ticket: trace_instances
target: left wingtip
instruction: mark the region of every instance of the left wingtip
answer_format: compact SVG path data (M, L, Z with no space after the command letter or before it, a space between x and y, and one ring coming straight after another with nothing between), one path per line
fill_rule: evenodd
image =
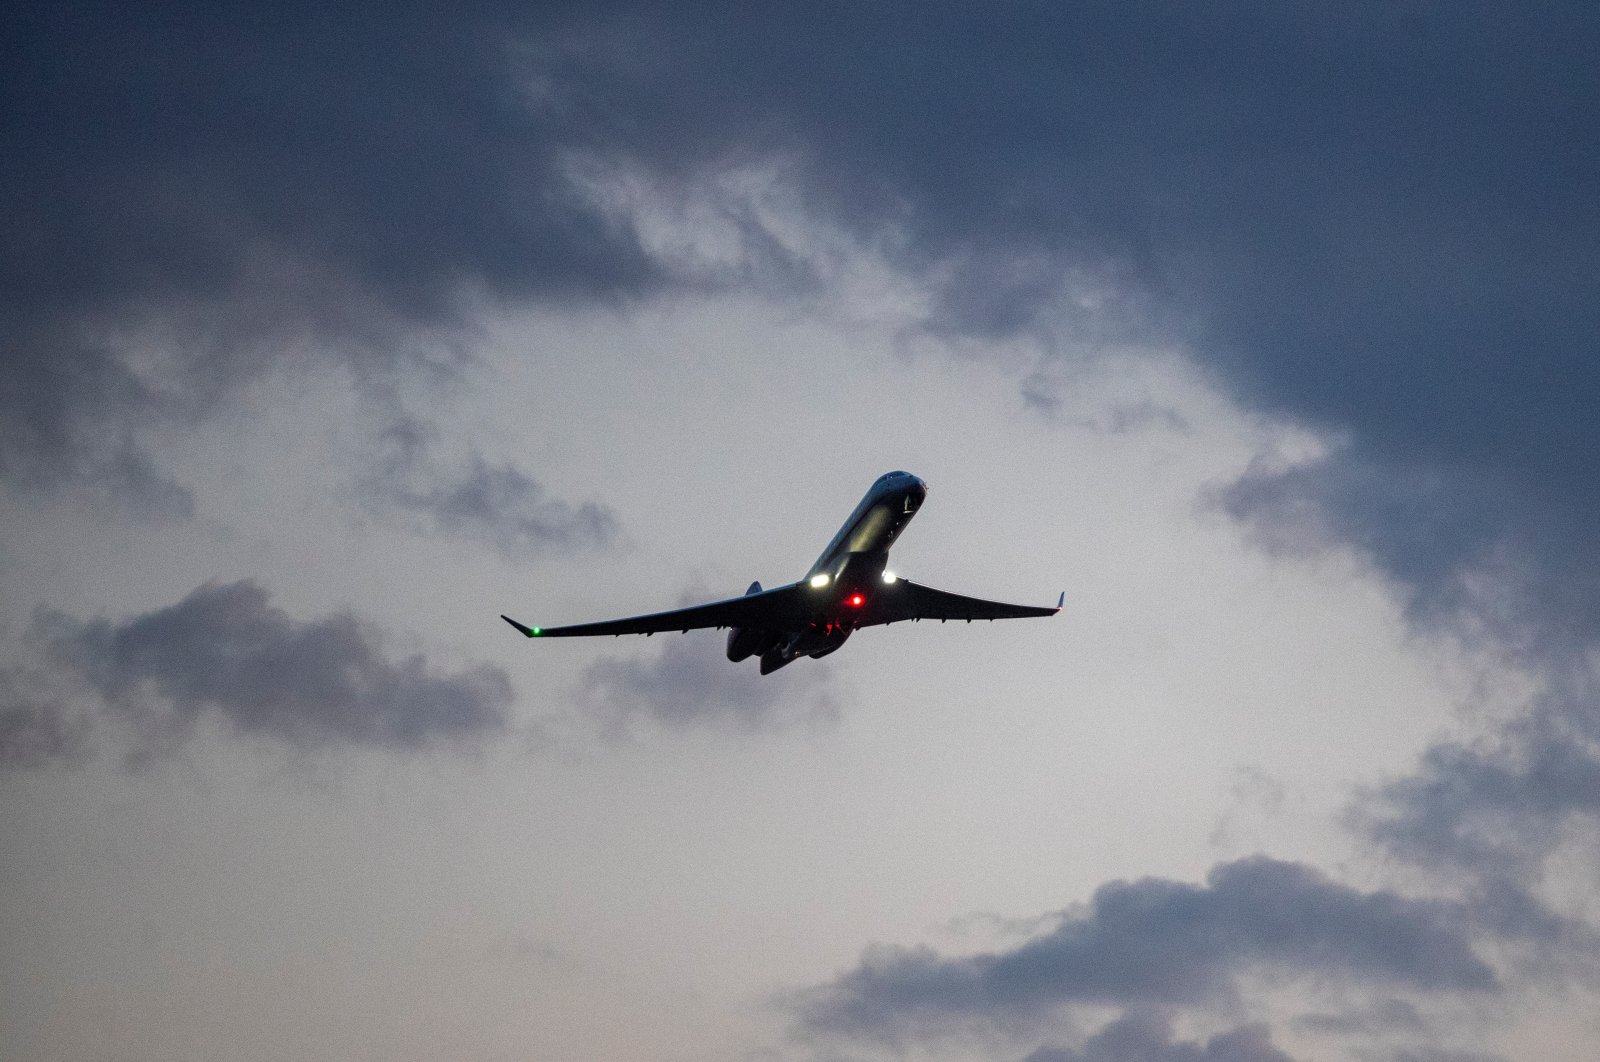
M1064 606L1064 590L1059 595L1056 607L1057 612L1061 611Z
M528 627L509 617L502 614L501 618L525 636L529 638L535 637L540 634L540 629Z

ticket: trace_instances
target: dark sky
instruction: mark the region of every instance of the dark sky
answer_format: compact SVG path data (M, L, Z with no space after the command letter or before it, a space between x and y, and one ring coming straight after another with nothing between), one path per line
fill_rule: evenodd
M502 894L446 919L428 888L397 891L383 956L472 923L490 943L460 961L513 1004L529 984L490 969L502 943L536 971L539 1025L576 1012L637 1014L597 1057L684 1058L700 1027L723 1023L703 1057L852 1058L921 1050L1015 1060L1591 1057L1600 1030L1555 1012L1594 988L1593 838L1600 805L1600 443L1600 204L1600 14L1590 4L1264 3L1031 5L585 5L21 5L0 30L0 573L0 764L19 815L6 835L5 926L38 925L4 1055L40 1059L100 1050L135 1003L121 970L161 969L130 1057L177 1057L159 1029L226 934L142 914L155 954L73 934L127 886L104 809L140 809L139 837L199 860L225 825L202 814L211 787L267 785L271 834L401 820L379 780L418 771L428 792L515 791L558 838L598 837L519 919ZM1082 591L1077 626L1051 635L1000 630L908 660L852 650L767 683L725 664L711 639L588 648L545 670L476 622L527 596L578 620L787 579L877 473L903 465L928 476L949 522L916 561L970 592ZM670 1022L671 979L593 926L603 866L722 866L753 854L823 860L849 927L736 962L749 937L697 945L693 875L663 885L660 930L702 969L700 1017ZM1003 887L894 864L904 905L832 881L908 823L870 782L892 722L971 754L948 776L894 773L929 810L1016 798L1006 828L1054 851L1088 828L1104 845L1063 879L1054 856L1007 848ZM217 1000L184 1027L189 1057L273 1057L241 1009ZM1098 774L1049 716L1151 726L1190 754L1163 795L1159 751L1104 729ZM774 903L771 882L729 890L732 922L769 941L808 937ZM775 756L808 778L849 777L835 805L755 796ZM1018 781L1047 749L1094 816L1034 804ZM941 938L927 926L980 911L1045 920L1023 937ZM269 920L245 938L241 995L284 976ZM676 845L639 851L627 815L654 784ZM408 987L388 974L355 993L392 1042ZM952 731L1000 707L1034 736L1002 751ZM572 1049L508 1024L481 1057ZM722 798L680 787L727 757L751 757ZM150 832L163 800L186 802L197 840ZM364 983L306 938L319 983ZM694 839L723 813L740 819L723 846ZM927 842L961 854L984 844L960 830ZM360 806L307 803L325 785ZM569 805L598 785L628 799ZM1209 827L1164 810L1191 798ZM686 770L668 785L649 750ZM81 965L114 971L90 992Z

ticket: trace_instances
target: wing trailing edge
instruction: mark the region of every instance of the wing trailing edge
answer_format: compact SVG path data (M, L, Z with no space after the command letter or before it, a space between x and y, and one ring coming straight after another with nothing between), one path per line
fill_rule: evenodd
M527 637L619 636L626 634L650 634L716 627L755 627L784 630L802 628L809 620L810 602L802 596L801 584L793 583L765 590L753 589L743 596L710 603L627 618L552 627L530 627L504 616L508 623Z
M910 620L971 621L1054 616L1061 610L1065 600L1062 592L1055 607L1013 604L971 597L940 590L902 578L876 592L861 626Z

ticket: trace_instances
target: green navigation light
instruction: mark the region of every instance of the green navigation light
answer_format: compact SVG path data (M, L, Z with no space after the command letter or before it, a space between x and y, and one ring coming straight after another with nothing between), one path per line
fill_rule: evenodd
M531 631L531 636L539 636L542 632L542 628L538 627L533 627Z

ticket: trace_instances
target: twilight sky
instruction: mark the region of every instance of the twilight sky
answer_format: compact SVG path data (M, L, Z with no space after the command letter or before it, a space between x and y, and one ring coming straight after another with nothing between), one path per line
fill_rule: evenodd
M0 1053L5 1059L723 1062L1482 1062L1600 1055L1600 256L1600 13L1591 4L1121 3L1058 5L634 5L22 4L0 27ZM875 476L898 467L926 478L931 496L894 551L897 572L959 593L1068 606L1055 620L878 629L769 677L725 661L718 633L528 644L498 614L552 625L650 611L798 578Z

